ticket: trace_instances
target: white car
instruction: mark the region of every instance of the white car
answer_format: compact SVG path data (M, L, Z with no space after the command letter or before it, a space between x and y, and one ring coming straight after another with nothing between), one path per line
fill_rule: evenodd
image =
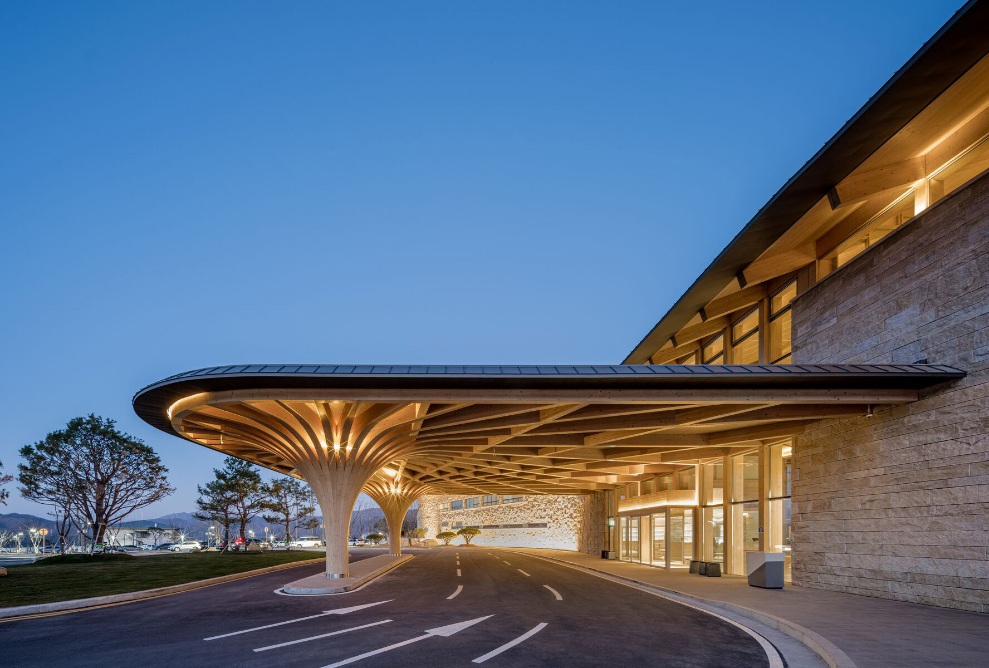
M304 536L297 539L291 543L291 547L309 548L316 547L323 547L324 545L322 539L312 536Z
M168 549L173 552L199 552L202 548L201 544L197 541L192 541L189 540L172 544Z

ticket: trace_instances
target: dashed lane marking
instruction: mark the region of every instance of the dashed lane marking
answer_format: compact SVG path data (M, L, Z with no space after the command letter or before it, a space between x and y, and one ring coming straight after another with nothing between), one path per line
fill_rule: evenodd
M507 650L512 648L538 633L548 625L547 623L540 623L532 629L515 639L473 660L472 663L479 664Z
M364 629L388 623L393 620L387 619L381 621L322 634L258 648L252 650L255 652L261 652L284 647L311 641Z
M461 577L461 569L458 568L456 572L457 573L457 577Z
M532 577L528 573L521 569L517 569L518 571L527 577Z

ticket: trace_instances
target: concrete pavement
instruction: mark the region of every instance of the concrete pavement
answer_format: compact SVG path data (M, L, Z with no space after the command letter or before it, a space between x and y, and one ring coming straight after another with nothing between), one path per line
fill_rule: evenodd
M767 590L748 586L744 577L710 578L638 564L602 559L593 555L556 550L518 549L513 551L542 557L605 573L697 599L753 612L755 617L765 616L788 621L813 632L838 649L860 668L929 668L933 666L967 668L987 665L989 654L989 615L787 585L784 590Z

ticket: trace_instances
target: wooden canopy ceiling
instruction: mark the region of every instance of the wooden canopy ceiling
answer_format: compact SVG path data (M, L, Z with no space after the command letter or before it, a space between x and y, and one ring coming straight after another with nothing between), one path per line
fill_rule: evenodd
M173 377L140 390L133 400L137 415L163 431L286 474L297 475L296 464L304 460L328 470L370 460L434 494L570 494L591 492L799 434L809 422L826 418L864 415L878 406L914 401L921 388L964 376L951 367L922 365L813 367L771 366L420 367L254 366L210 368Z

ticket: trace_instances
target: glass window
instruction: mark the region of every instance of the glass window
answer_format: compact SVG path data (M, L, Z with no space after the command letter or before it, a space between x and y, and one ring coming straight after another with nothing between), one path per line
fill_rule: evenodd
M789 307L792 301L796 296L796 280L794 279L779 290L771 297L771 302L770 307L772 316L777 315L785 309Z
M694 467L690 467L676 472L676 489L681 490L691 490L695 489L696 476Z
M509 503L517 503L523 500L523 496L503 496L502 503L508 504Z
M454 510L461 510L463 507L463 501L461 500L456 500L451 502L451 509Z
M441 504L441 510L444 511L449 511L450 509L450 504L449 502L445 502Z
M736 574L745 574L745 551L759 551L759 517L758 502L734 503L732 509L733 518L732 533L733 538L732 545L732 572Z
M751 310L735 322L732 327L732 364L757 364L759 360L759 311L758 307Z
M704 364L712 364L723 363L724 353L724 336L719 334L706 343L702 348L702 358Z
M770 446L769 451L770 477L769 498L789 497L791 493L792 467L792 445L787 443Z
M704 479L702 505L707 505L722 504L724 500L724 467L722 461L710 464L703 465L703 471Z
M769 322L769 351L770 363L777 364L786 364L791 362L792 338L792 312L788 309L774 318Z
M485 495L482 502L484 506L497 505L499 501L497 495Z
M467 509L475 508L479 507L480 503L479 497L474 497L466 499L465 504Z
M791 363L792 336L791 332L792 324L791 302L796 297L796 280L792 280L770 298L769 349L770 364Z
M878 215L842 243L833 251L824 257L819 264L819 278L823 277L848 263L858 255L907 222L914 216L915 204L912 189L883 212Z
M930 181L930 201L933 203L946 196L985 171L989 165L989 137L985 137L970 149L964 152L938 173Z
M687 355L676 360L676 364L687 365L692 365L697 364L697 352L692 352Z
M703 561L724 563L725 534L724 523L724 506L703 508L704 532L704 538Z
M782 552L784 556L784 581L791 581L791 498L781 498L771 500L768 506L769 516L766 551L775 552Z
M748 501L757 501L759 497L758 480L759 458L757 452L733 457L732 462L733 473L732 498L733 502Z

